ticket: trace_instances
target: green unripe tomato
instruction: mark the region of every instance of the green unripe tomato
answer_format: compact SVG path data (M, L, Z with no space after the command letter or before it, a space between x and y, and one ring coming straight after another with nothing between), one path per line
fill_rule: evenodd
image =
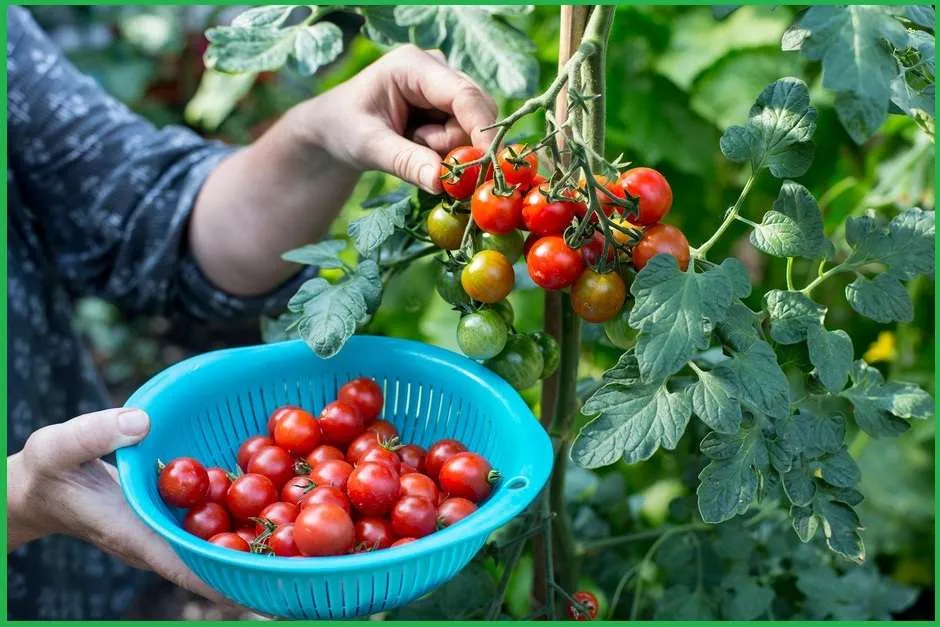
M636 331L629 326L628 321L630 312L629 308L624 307L618 314L611 319L603 323L603 327L606 334L611 343L618 348L626 350L634 345L636 337Z
M460 279L460 269L453 269L444 264L441 264L436 280L436 289L438 293L444 301L456 306L465 306L470 304L471 300L462 287Z
M481 310L463 316L460 320L457 327L457 343L463 353L469 357L480 360L488 359L497 355L503 350L507 342L509 330L502 317L497 312L490 310Z
M502 318L508 327L512 327L515 321L514 310L511 304L508 300L505 299L489 305L489 309L498 313Z
M538 381L544 366L541 351L533 338L528 335L516 334L509 337L505 347L498 355L486 361L485 365L499 375L517 390L523 390L532 386Z
M523 250L524 240L521 233L516 229L508 233L499 235L483 232L477 236L476 248L479 250L486 249L500 252L513 264L522 256Z
M544 331L539 330L530 333L529 335L536 343L539 349L543 359L543 370L539 379L544 379L553 375L559 366L560 360L560 347L557 341L551 335Z

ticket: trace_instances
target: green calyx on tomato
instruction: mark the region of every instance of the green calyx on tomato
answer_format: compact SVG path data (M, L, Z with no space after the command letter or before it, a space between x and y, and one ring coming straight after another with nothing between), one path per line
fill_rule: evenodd
M482 360L494 357L500 353L506 345L509 333L509 329L500 313L489 309L485 309L471 313L462 316L458 324L456 333L458 346L464 354L473 359Z
M498 374L517 390L523 390L532 386L538 381L544 369L542 354L535 340L530 335L516 334L509 337L505 347L499 354L484 363L487 367Z

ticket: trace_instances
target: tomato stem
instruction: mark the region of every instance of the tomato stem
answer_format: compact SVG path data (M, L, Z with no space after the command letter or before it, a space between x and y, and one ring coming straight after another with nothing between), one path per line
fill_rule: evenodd
M704 259L708 251L720 238L735 220L739 213L744 200L748 194L756 179L756 174L752 171L737 200L727 213L723 221L719 226L715 233L703 244L699 247L691 251L693 257Z

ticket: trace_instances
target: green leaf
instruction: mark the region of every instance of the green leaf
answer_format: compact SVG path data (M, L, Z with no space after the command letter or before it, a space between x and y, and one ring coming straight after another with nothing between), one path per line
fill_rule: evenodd
M883 125L888 113L888 101L879 97L874 98L848 91L836 93L835 108L838 117L843 126L853 140L858 144L862 144L876 132Z
M851 218L846 223L846 240L853 250L843 263L846 267L855 268L874 262L885 264L899 280L907 280L919 274L933 276L934 267L935 212L912 208L899 213L887 226L880 217L873 215Z
M341 54L343 47L343 34L341 28L330 22L319 22L298 31L294 43L293 54L298 71L304 76L311 76L320 68L332 62Z
M207 68L227 73L258 72L278 70L286 62L293 48L296 27L281 29L266 27L256 27L220 26L207 30L206 35L211 43L205 54L204 60Z
M816 124L816 109L809 106L809 95L806 85L799 79L788 77L778 80L766 87L759 95L749 114L746 126L730 126L721 137L720 146L724 155L733 162L750 162L755 173L766 166L776 178L797 177L806 172L812 160L814 146L811 140Z
M741 425L742 415L740 404L737 398L736 372L723 364L719 365L711 371L698 371L698 381L689 387L693 413L697 416L713 431L729 434L737 432Z
M184 117L187 123L193 126L199 126L208 131L215 131L235 108L238 102L248 94L255 83L258 74L251 72L233 75L221 73L207 68L203 73L196 92L186 106Z
M787 379L779 365L774 351L766 342L756 341L747 349L736 354L728 363L728 367L735 372L737 378L738 396L741 402L770 417L781 418L789 415L789 391Z
M770 290L764 296L764 307L769 314L771 323L770 334L773 340L782 344L795 344L806 340L808 328L821 325L826 313L826 309L801 293L792 291Z
M711 325L722 319L732 301L733 291L731 282L722 267L712 268L703 273L682 272L672 255L656 255L638 274L630 288L636 303L629 317L629 325L639 331L636 350L640 371L644 381L661 380L681 369L696 352L708 348Z
M815 368L815 374L827 389L832 392L838 392L844 388L853 362L853 347L851 339L845 331L841 330L830 331L819 325L809 327L807 334L807 343L810 361Z
M293 5L270 5L248 9L241 13L232 20L231 25L240 28L278 28L284 23L291 13L296 7Z
M296 314L287 312L276 318L271 318L267 316L262 316L260 320L260 329L263 342L268 343L274 343L291 340L297 338L297 334L294 330L298 318Z
M798 506L807 506L811 504L816 494L816 486L814 480L807 473L806 468L802 466L798 466L785 473L781 474L782 483L785 493L793 505Z
M865 549L861 534L862 526L855 510L847 504L823 498L817 498L814 502L814 512L819 517L826 541L830 549L857 563L863 562L865 558Z
M776 430L780 444L787 452L794 456L803 455L809 458L816 458L831 453L835 453L843 447L845 436L845 424L842 416L820 417L802 410L776 423Z
M411 208L410 199L406 197L391 204L373 208L365 216L354 221L348 226L348 234L352 239L358 252L363 255L368 255L378 248L394 233L396 229L404 227L406 215Z
M713 601L703 588L691 589L684 585L675 585L665 591L655 610L655 620L713 620L717 618Z
M711 433L702 441L701 451L712 460L699 474L700 484L697 490L699 510L704 521L708 523L718 523L723 522L747 511L755 497L761 482L761 472L769 463L767 450L759 426L751 425L742 428L738 433L730 435Z
M727 257L720 265L726 274L731 284L734 296L738 298L745 298L750 295L752 288L749 276L747 270L742 262L738 259L734 257Z
M809 620L867 621L871 620L888 621L896 619L896 615L909 608L920 594L917 589L899 584L887 575L883 575L874 567L861 567L849 569L841 576L829 568L818 567L799 571L796 586L805 597L804 603Z
M792 181L785 181L782 186L771 210L764 214L761 224L750 234L750 241L758 249L770 255L781 257L802 257L810 259L817 259L830 256L832 252L832 245L825 237L821 212L815 199L805 187Z
M900 382L886 382L880 372L863 361L857 360L850 374L853 385L841 392L841 396L849 400L853 404L855 420L860 428L875 437L894 436L906 430L909 426L903 419L928 419L933 413L933 401L929 394L913 384Z
M909 5L905 7L905 15L913 22L918 25L928 29L933 32L935 27L936 21L935 9L931 6L927 5Z
M726 344L736 351L745 350L752 344L762 338L757 329L757 316L745 305L739 301L734 301L728 310L723 320L719 321L716 327L716 332Z
M859 467L846 448L843 447L839 452L821 459L817 464L823 479L831 485L840 488L850 488L856 485L859 481L861 477Z
M811 507L804 507L795 505L790 508L789 512L794 530L802 542L810 542L815 536L818 530L819 520L816 516Z
M400 43L409 42L409 27L398 24L395 16L396 6L390 5L388 6L363 6L358 9L365 20L364 33L369 39L381 45L390 46Z
M750 576L740 573L731 573L723 579L721 585L726 591L728 595L724 600L723 607L725 617L729 620L746 621L755 620L766 613L774 599L775 594L772 588L761 585Z
M287 252L282 255L283 260L296 263L318 267L323 269L332 268L340 268L344 265L339 255L346 247L346 242L342 240L326 240L318 243L304 246Z
M845 291L846 299L856 312L880 323L901 322L912 322L914 314L913 304L906 288L891 272L885 272L877 275L872 280L860 275L852 283L846 286Z
M584 415L597 417L582 428L571 449L571 459L581 467L596 468L612 464L622 458L629 464L649 459L660 446L670 450L674 449L685 430L691 414L691 405L686 394L679 392L669 392L664 382L627 385L614 381L603 386L588 399L581 410Z

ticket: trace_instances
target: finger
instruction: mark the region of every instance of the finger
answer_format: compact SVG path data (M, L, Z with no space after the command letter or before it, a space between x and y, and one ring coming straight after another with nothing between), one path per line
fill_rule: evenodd
M444 155L457 146L466 145L470 140L469 136L460 126L455 119L451 118L444 124L427 124L416 129L414 133L415 140L426 145L439 154Z
M395 51L398 53L386 57L391 65L392 82L407 101L414 106L439 109L451 113L463 129L473 140L474 145L485 147L489 134L479 130L495 122L495 102L474 83L454 70L438 62L427 53L413 46L405 46Z
M441 63L446 65L447 63L446 57L442 51L438 49L435 49L426 51L428 54Z
M367 169L377 169L394 175L401 179L416 185L428 192L434 194L440 193L441 189L439 175L441 156L431 148L417 144L390 131L386 130L373 139L372 162L367 164Z
M143 411L130 408L118 408L82 415L62 423L42 428L29 437L24 448L24 454L30 462L41 468L53 466L57 469L80 465L109 454L120 448L136 444L149 432L149 418Z

